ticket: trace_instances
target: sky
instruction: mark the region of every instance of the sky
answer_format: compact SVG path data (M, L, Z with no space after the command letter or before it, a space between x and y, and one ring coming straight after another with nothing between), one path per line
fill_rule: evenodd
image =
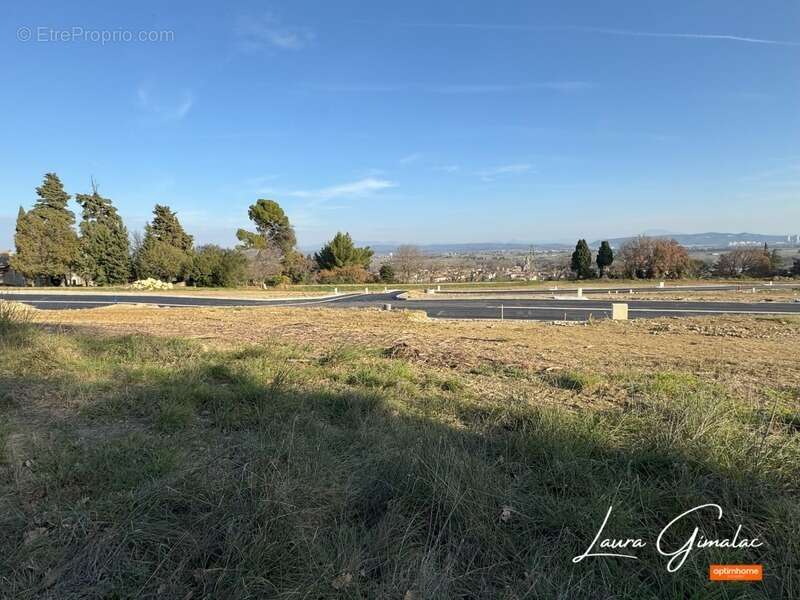
M102 194L114 200L132 232L143 228L155 203L169 204L198 243L235 244L235 229L248 226L247 207L260 197L278 200L295 226L301 246L315 246L342 229L362 241L421 243L454 242L548 242L632 235L653 229L680 232L725 231L783 234L800 232L800 5L796 0L602 1L403 0L184 2L142 1L134 2L8 2L0 27L0 248L13 248L13 226L19 206L31 207L44 172L57 172L71 194L89 192L93 178Z

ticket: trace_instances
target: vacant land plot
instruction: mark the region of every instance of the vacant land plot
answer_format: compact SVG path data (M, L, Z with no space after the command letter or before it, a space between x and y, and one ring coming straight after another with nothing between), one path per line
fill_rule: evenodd
M15 312L0 320L0 531L0 595L9 597L322 598L573 598L797 597L800 593L800 505L797 492L800 479L800 320L777 318L710 318L562 326L533 323L432 322L417 313L298 309L167 309L117 307L82 311ZM708 514L690 516L668 540L674 548L684 543L696 524L710 538L731 537L740 522L745 536L766 541L759 549L697 549L677 573L667 573L666 558L654 551L655 538L670 519L708 501L723 506L724 519ZM638 560L593 558L575 565L570 559L587 549L610 505L614 506L608 536L645 538ZM708 583L709 563L762 563L766 573L763 583Z

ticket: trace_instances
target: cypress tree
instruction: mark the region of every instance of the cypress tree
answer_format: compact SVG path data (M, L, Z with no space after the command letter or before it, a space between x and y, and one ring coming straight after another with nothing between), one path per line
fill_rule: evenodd
M600 277L604 276L606 268L610 266L613 263L614 257L613 251L608 241L602 241L596 258L596 263L599 270Z
M27 212L21 209L18 215L15 239L16 253L10 266L29 278L44 277L56 281L65 282L76 265L78 257L78 238L74 229L75 215L66 208L71 195L66 193L60 180L55 173L46 173L42 185L36 188L38 198L31 210Z
M128 232L121 218L109 199L102 197L95 188L92 194L77 194L76 199L83 209L82 220L79 227L80 233L80 252L78 264L79 271L84 278L101 285L126 283L130 277L129 246Z
M573 253L571 259L571 267L579 279L591 278L593 274L592 267L592 259L591 252L585 239L582 239L577 242L575 251Z

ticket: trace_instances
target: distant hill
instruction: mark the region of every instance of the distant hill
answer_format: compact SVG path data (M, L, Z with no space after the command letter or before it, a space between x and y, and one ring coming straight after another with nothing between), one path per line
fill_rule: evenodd
M773 235L749 233L731 233L708 232L693 234L667 234L651 235L651 237L673 239L686 247L701 248L725 248L732 245L743 244L761 244L766 243L770 245L797 245L796 234L791 236L791 242L787 240L787 235ZM608 239L611 246L617 248L637 236L624 237ZM599 247L601 239L590 243L591 247Z
M692 234L669 233L664 230L647 230L645 235L656 238L674 239L684 246L692 248L725 248L734 244L760 244L767 243L772 246L799 245L795 233L791 237L791 242L787 241L787 235L772 235L748 233L727 233L711 232ZM543 243L518 243L485 242L481 243L461 243L415 244L423 253L432 255L498 252L526 252L532 247L537 251L570 251L574 249L574 243L559 243L555 242ZM369 241L358 240L354 243L360 246L370 246L376 254L383 255L396 251L401 242ZM614 238L606 238L614 248L618 248L625 242L635 238L636 236ZM306 253L312 253L319 250L319 246L306 245L299 248ZM601 240L597 240L589 244L594 249L599 247Z
M560 243L508 243L487 242L483 243L452 243L430 244L413 244L425 254L437 255L454 253L461 254L495 252L526 252L533 246L536 251L556 250L564 250L571 249L573 245ZM377 254L381 255L396 251L401 244L393 242L382 242L354 241L359 246L369 246ZM304 246L300 248L303 252L309 253L319 251L319 246Z

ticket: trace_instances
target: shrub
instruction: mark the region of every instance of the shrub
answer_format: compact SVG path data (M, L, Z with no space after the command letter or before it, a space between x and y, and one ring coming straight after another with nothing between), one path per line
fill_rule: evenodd
M292 282L291 278L285 275L280 274L265 278L265 285L272 287L285 287L291 284Z
M336 283L353 284L370 283L373 279L372 275L362 267L356 266L345 267L330 269L324 269L318 272L317 278L319 283L328 284Z
M146 278L148 279L134 281L130 286L131 289L140 290L156 290L173 289L173 284L169 282L165 282L154 278Z
M136 258L136 272L139 277L154 278L170 281L183 279L187 273L191 271L192 263L192 257L190 253L163 241L157 240L151 240L138 251Z
M394 269L391 264L385 263L380 267L379 274L380 281L386 283L396 283L396 277Z
M357 267L368 268L373 252L368 246L361 248L355 246L350 235L345 233L338 232L335 237L320 250L314 257L317 264L321 270L332 270L350 267Z
M191 281L199 286L233 287L244 281L246 277L247 258L238 250L225 249L215 245L208 245L200 247L193 258Z

